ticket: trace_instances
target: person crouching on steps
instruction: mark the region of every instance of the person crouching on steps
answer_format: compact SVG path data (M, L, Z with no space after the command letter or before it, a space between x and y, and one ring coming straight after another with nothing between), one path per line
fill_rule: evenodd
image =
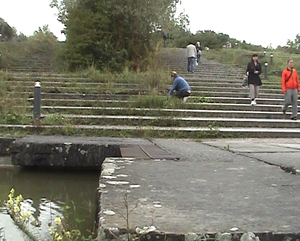
M300 91L299 84L299 78L297 72L294 68L294 63L292 59L287 60L287 67L282 73L282 90L285 96L284 105L282 109L283 113L284 114L285 114L287 109L290 104L292 104L292 111L291 120L297 120L298 104L298 92Z
M248 63L246 72L248 75L248 83L250 92L251 104L252 106L256 105L256 98L258 98L259 93L259 89L262 84L261 79L259 75L261 74L261 65L258 60L258 56L257 54L253 54L250 62Z
M171 76L173 79L173 84L169 90L167 96L168 99L173 94L174 90L175 92L174 96L183 100L186 101L187 97L189 97L191 93L191 89L190 86L186 80L182 77L177 74L177 72L173 71L171 72Z

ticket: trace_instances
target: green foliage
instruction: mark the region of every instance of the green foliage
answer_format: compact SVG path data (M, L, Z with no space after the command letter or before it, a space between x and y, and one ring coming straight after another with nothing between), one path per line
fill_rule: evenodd
M227 41L231 42L232 44L232 48L236 48L253 51L262 51L264 47L246 43L245 41L241 41L230 37L229 35L221 33L217 33L211 30L207 30L201 31L200 30L195 34L193 34L187 31L184 31L179 35L171 42L172 46L182 48L186 47L189 42L195 43L199 41L200 42L202 47L207 47L210 49L215 49L215 50L223 48Z
M222 49L218 50L210 50L205 52L205 56L209 59L214 59L224 63L227 63L240 66L241 67L246 68L247 63L251 60L251 56L253 53L257 53L259 57L259 61L260 61L262 65L262 69L264 72L264 63L268 61L268 71L270 75L273 75L275 71L281 71L285 68L287 64L287 60L291 58L294 59L295 67L296 69L300 68L299 54L292 54L288 53L278 50L266 51L266 53L264 56L263 50L258 52L250 51L242 49ZM271 63L271 54L273 55L272 65Z
M163 108L166 106L167 100L165 96L141 96L135 97L135 96L130 98L129 103L130 107L139 108Z
M67 125L65 124L70 123L70 120L67 118L66 118L58 113L54 114L51 114L47 115L47 117L42 120L42 124L45 125Z
M59 67L63 66L62 60L58 60L59 55L58 54L60 50L59 45L55 37L51 34L46 34L39 32L32 36L33 37L28 38L24 36L24 41L20 42L10 41L0 42L1 55L1 68L4 69L9 68L19 61L23 61L28 65L33 64L29 62L27 64L24 60L32 58L37 57L43 58L47 56L50 60L46 63L51 64L51 60L56 63Z
M49 25L44 25L41 29L40 26L38 30L34 32L33 36L29 37L29 40L33 40L32 41L37 43L43 43L48 45L48 46L57 42L57 38L50 30L48 26Z
M0 18L0 26L1 32L0 41L4 41L11 40L14 34L14 30L12 29L4 19Z
M10 85L6 82L9 78L9 74L1 73L0 71L0 123L11 124L18 124L27 123L29 120L27 116L26 115L26 104L27 106L26 100L24 97L19 99L15 99L11 98L10 93Z
M125 1L115 0L97 0L63 1L59 5L57 0L53 0L50 6L58 8L59 12L59 20L64 23L66 27L65 32L67 37L65 57L68 62L69 69L73 71L93 66L98 69L104 70L106 69L115 72L121 72L127 67L136 71L142 70L146 70L149 64L146 60L148 55L152 53L156 48L158 39L156 33L174 17L175 7L179 0L155 0L151 1L145 0L129 0Z
M190 99L189 102L196 103L209 103L213 102L211 98L207 97L201 97L197 96L197 97Z
M81 234L80 230L76 229L73 229L69 230L65 227L68 226L60 217L55 217L54 220L54 225L51 224L49 228L49 231L53 241L92 241L93 239L92 235L86 238Z
M13 187L8 195L8 200L5 202L7 211L13 220L20 229L33 240L37 240L27 229L27 225L30 224L34 226L37 222L30 211L23 210L22 205L23 198L21 194L15 197L15 191ZM49 232L51 236L53 241L89 241L93 240L93 236L91 235L88 237L84 237L81 233L77 228L71 228L68 221L57 216L49 225ZM0 240L4 241L1 234L2 229L0 227ZM79 223L83 220L74 219L75 223ZM66 210L70 209L67 206L65 209Z
M23 211L21 208L21 203L23 200L23 198L21 194L15 197L15 192L14 188L12 188L8 196L8 201L7 199L6 205L8 212L15 222L20 225L24 225L28 223L32 214L31 212L27 211Z

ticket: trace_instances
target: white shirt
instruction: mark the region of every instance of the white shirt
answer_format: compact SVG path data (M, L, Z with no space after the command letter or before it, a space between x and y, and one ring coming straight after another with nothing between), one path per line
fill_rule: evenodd
M191 44L189 44L186 48L186 53L188 58L191 57L196 57L197 55L197 51L195 45Z

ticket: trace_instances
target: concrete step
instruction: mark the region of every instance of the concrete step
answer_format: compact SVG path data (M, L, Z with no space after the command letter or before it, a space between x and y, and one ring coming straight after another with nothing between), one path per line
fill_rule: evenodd
M202 109L178 109L156 108L158 109L150 108L137 108L115 107L93 107L55 106L42 106L41 113L45 114L49 113L58 114L83 114L106 115L122 115L126 112L128 115L149 116L156 116L158 112L160 116L177 116L200 117L198 116L205 117L234 118L243 118L266 119L284 119L282 112L263 111L255 110L254 106L252 111L219 110Z
M42 85L42 94L53 93L58 93L73 94L71 93L80 94L102 94L109 93L114 94L143 95L148 94L152 91L147 87L140 85L135 87L119 86L113 86L113 85L109 88L104 88L99 85L96 87L83 88L82 86L75 87L49 86ZM200 96L242 96L249 95L249 90L241 87L229 87L231 86L223 87L206 87L192 87L192 95L195 96L199 95ZM9 88L12 94L19 95L20 91L24 93L24 95L32 94L34 87L24 86L11 86ZM259 93L260 96L264 96L279 95L283 96L281 89L261 89ZM168 87L164 87L166 88L162 88L160 92L167 92Z
M127 83L122 83L114 82L108 83L86 82L74 82L70 79L67 81L57 81L55 82L45 81L41 83L42 89L43 92L47 92L54 88L58 90L66 92L70 92L69 90L82 92L83 88L85 92L89 89L95 90L95 85L97 89L102 89L104 90L113 88L134 89L140 89L146 91L148 91L142 83L133 83L135 82ZM240 91L244 91L249 92L248 88L246 89L242 87L242 81L239 80L238 82L234 81L223 83L225 82L218 82L214 83L210 81L189 81L192 90L211 90L231 91L235 92ZM29 80L27 81L6 81L6 83L13 92L13 90L24 91L31 91L34 86L34 80ZM271 82L270 84L261 86L260 92L267 91L273 93L281 93L281 87L279 84L275 85ZM167 85L161 89L166 89L170 86Z
M228 103L245 104L249 104L249 97L244 98L234 97L209 97L209 98L202 100L204 101L206 100L215 103ZM282 105L284 101L283 96L282 94L281 98L279 95L278 98L258 98L259 103L265 105ZM190 96L191 102L194 97L196 99L200 97L196 97ZM300 100L298 100L299 105L300 104Z
M42 104L45 106L88 106L93 107L91 106L112 107L119 107L130 106L130 102L134 107L134 101L124 100L91 100L69 99L43 99ZM218 110L236 110L247 111L255 109L250 104L249 98L242 98L234 103L211 102L199 101L195 98L188 100L185 104L188 108L197 109L202 109L207 110L205 109ZM283 100L278 100L276 104L271 105L266 101L260 100L262 99L257 99L257 103L258 103L255 107L256 110L263 111L276 111L281 112L282 108ZM29 101L33 101L33 98L29 98ZM299 108L300 106L300 99L299 101ZM291 106L288 107L291 108Z
M239 127L235 128L227 127L216 128L202 127L165 127L143 126L133 126L111 125L78 125L76 126L74 125L70 127L61 125L42 126L28 125L10 125L0 124L0 128L10 130L8 129L32 131L35 133L37 129L41 132L48 129L60 133L59 130L63 130L63 128L71 128L78 134L80 134L80 131L91 131L91 133L97 134L105 136L105 132L112 131L124 133L127 131L137 138L142 132L143 136L146 131L149 135L149 131L152 132L152 136L156 136L155 132L159 132L159 136L163 135L167 137L182 136L190 138L200 138L207 137L209 138L214 136L223 137L241 137L279 138L298 138L300 133L299 132L299 128L287 128L289 129L281 128L245 128Z
M170 116L170 117L152 116L121 115L76 115L64 114L60 117L68 120L68 124L77 125L83 124L100 125L104 125L108 123L111 125L121 125L119 124L130 126L156 126L165 127L169 126L186 127L207 127L211 128L226 127L234 127L255 128L253 127L262 128L298 128L300 121L298 120L296 121L288 119L266 119L236 118L200 117L178 117ZM43 115L43 118L46 118L52 115ZM300 135L300 128L299 133Z
M197 96L206 97L216 97L214 96L223 97L230 97L247 98L249 95L249 91L245 90L242 92L243 91L238 92L234 92L218 91L192 91L193 95ZM275 98L282 98L283 96L283 94L278 92L273 94L266 91L266 93L260 92L259 97L264 98L274 99Z
M42 117L51 117L55 115L59 118L65 118L66 125L47 126L42 124L38 126L24 125L2 125L2 129L18 128L25 131L33 132L38 130L43 133L64 133L64 129L73 128L76 134L84 133L90 135L120 135L124 133L135 136L147 135L177 137L193 137L197 138L218 136L234 137L239 136L252 137L277 137L299 135L299 121L292 121L288 119L290 114L290 108L286 116L282 114L281 109L283 102L280 80L264 80L256 106L250 106L249 95L249 89L240 88L245 70L237 67L202 58L202 63L196 67L195 73L186 73L187 61L183 53L186 49L175 50L175 55L162 57L168 65L166 71L176 70L190 82L193 92L189 100L178 108L156 108L129 108L134 96L149 93L146 87L136 81L124 82L118 78L114 81L102 78L98 80L79 74L69 75L40 73L28 68L19 68L21 72L9 74L6 84L10 84L10 97L23 95L28 101L27 113L33 112L33 85L37 79L41 81L42 87ZM167 86L160 89L161 98L166 95ZM46 123L47 119L40 121Z

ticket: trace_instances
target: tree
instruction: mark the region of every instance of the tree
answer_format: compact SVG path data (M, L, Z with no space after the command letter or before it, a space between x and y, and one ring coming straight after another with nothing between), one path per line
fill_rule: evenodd
M30 37L30 39L35 41L42 42L53 43L57 42L57 38L50 30L48 25L45 25L41 28L40 26L38 30L34 31L34 32L33 36Z
M68 53L67 57L70 62L71 69L82 68L92 64L99 68L107 67L114 69L116 65L123 64L129 61L134 69L138 69L141 62L144 59L155 49L156 43L155 32L163 28L163 26L173 20L176 4L180 0L63 0L59 5L57 0L53 0L51 6L57 8L59 12L58 16L58 20L64 23Z
M11 40L13 37L14 33L14 29L9 26L7 22L4 21L4 19L0 18L0 41L4 41Z

